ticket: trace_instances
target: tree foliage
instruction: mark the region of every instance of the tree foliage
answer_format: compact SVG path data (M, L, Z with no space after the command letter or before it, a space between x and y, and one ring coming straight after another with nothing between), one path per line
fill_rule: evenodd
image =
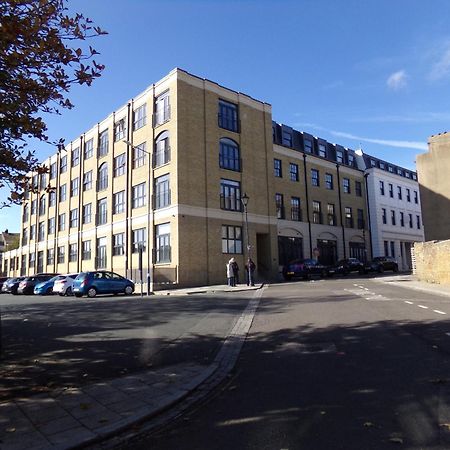
M40 166L34 151L29 149L27 141L34 138L58 146L64 146L64 141L51 142L47 134L47 127L41 114L60 114L61 109L71 109L73 106L67 95L74 84L90 86L94 79L100 76L105 67L96 62L94 56L99 53L86 43L88 39L107 33L95 25L90 19L79 13L69 15L65 0L0 0L0 189L7 188L10 192L9 198L0 207L21 202L29 185L27 174L31 171L42 173L48 171L47 167Z

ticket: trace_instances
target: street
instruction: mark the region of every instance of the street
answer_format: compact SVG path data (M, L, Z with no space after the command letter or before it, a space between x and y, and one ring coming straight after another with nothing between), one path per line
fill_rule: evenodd
M450 449L450 298L412 290L370 278L349 277L273 285L266 289L231 379L211 394L208 401L155 433L143 434L118 447L129 449L313 449Z

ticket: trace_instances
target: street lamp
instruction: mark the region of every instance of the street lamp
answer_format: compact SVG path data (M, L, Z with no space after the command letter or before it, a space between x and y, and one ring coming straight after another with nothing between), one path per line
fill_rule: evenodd
M242 202L244 208L245 220L246 232L247 252L248 256L247 265L247 278L249 286L250 285L254 285L254 283L252 278L251 263L250 265L251 255L251 249L249 237L248 216L248 212L247 208L249 200L249 196L245 192L244 194L241 198L241 202Z

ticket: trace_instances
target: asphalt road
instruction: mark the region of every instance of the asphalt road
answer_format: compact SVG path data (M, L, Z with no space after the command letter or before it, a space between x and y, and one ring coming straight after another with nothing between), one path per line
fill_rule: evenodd
M184 296L152 296L148 298L113 296L104 296L93 299L52 296L15 296L8 294L0 295L2 343L2 358L0 362L0 401L55 389L82 385L105 379L117 377L144 369L161 367L186 361L207 364L214 358L223 340L248 303L249 293L224 294L212 298L206 295Z
M187 450L196 449L297 449L318 450L421 449L450 449L450 299L378 282L368 278L346 278L273 285L265 291L232 379L211 395L209 401L156 433L138 438L121 447L125 449Z

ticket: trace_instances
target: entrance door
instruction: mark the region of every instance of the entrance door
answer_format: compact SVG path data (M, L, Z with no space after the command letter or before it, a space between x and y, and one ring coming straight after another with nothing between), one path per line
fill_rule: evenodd
M337 245L336 241L332 240L328 240L318 239L317 242L317 247L319 254L318 259L321 264L328 265L333 265L337 260Z
M292 261L296 259L303 259L303 239L298 237L294 237L278 236L279 265L285 265Z
M350 253L350 257L359 259L362 262L366 262L367 257L366 255L366 251L365 244L363 243L359 243L351 242L349 243Z

